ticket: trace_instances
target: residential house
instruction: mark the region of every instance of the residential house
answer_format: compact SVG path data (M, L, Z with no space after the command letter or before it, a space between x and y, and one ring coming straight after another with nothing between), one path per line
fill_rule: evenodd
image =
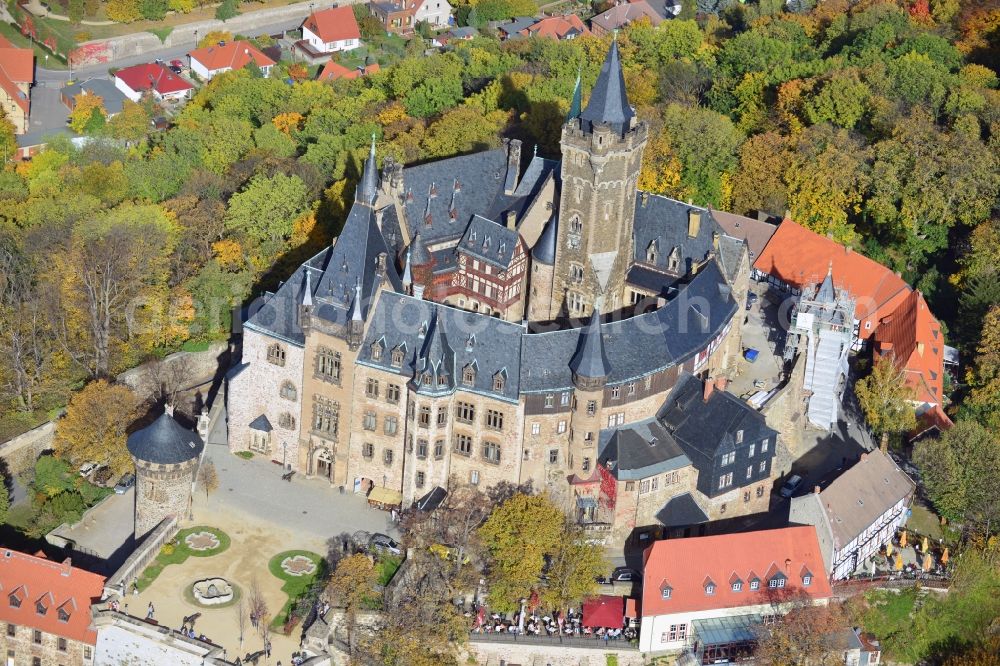
M815 527L826 574L833 580L845 578L864 565L869 557L878 553L905 522L916 484L886 455L877 449L862 455L859 461L824 488L817 486L814 492L792 499L789 514L790 523Z
M28 131L30 107L30 88L34 82L34 55L31 49L16 47L4 37L0 36L0 107L14 126L15 133L22 134Z
M622 2L599 14L590 19L592 33L599 36L618 31L636 20L647 19L654 28L659 25L666 18L659 13L645 0L634 0L630 2Z
M189 53L191 71L204 80L208 81L218 74L233 70L240 70L251 62L255 63L266 78L277 63L248 41L242 40L228 42L222 41L217 44L197 49Z
M516 17L509 22L500 24L496 26L500 40L505 41L512 38L525 36L524 32L537 22L537 19L530 17Z
M193 85L161 64L151 64L147 63L124 68L119 70L115 73L115 86L128 98L137 103L145 93L149 93L158 101L177 101L190 97Z
M323 69L318 76L316 80L325 81L330 81L340 79L355 79L379 72L381 66L377 63L351 69L331 60L327 62Z
M573 39L582 35L587 35L591 33L576 14L568 14L563 16L552 16L541 19L521 32L521 36L531 36L546 37L558 40Z
M5 626L0 635L0 651L6 655L6 663L19 665L64 664L74 666L88 666L94 663L94 648L97 636L91 625L91 605L101 598L105 581L104 577L72 566L68 557L62 563L3 548L0 552L0 589L4 595L0 602L0 620Z
M315 55L321 56L340 51L346 51L355 49L361 46L360 30L351 5L339 7L334 7L310 14L303 24L302 29L303 39L298 43L305 46Z
M643 652L672 651L692 651L698 663L710 664L742 658L751 651L758 626L803 605L826 605L833 593L823 571L824 563L813 526L794 526L780 529L658 541L645 550L641 622L639 649Z
M108 117L112 117L120 113L127 98L123 92L116 87L115 83L107 79L99 79L95 78L65 86L60 91L61 101L71 112L74 108L79 95L95 95L100 97Z
M387 0L383 2L371 2L369 6L371 12L382 24L388 32L398 34L412 34L417 24L423 21L435 30L444 28L452 24L452 7L448 0Z
M450 43L461 41L470 41L479 34L477 29L470 26L464 27L457 27L437 35L433 38L432 42L434 46L442 47Z

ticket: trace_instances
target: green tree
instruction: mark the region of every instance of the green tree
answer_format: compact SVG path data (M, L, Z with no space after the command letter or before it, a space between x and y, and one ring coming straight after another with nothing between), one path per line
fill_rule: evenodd
M606 573L608 566L601 546L588 542L581 528L564 522L564 527L549 555L549 566L547 572L547 582L541 591L541 598L547 607L564 611L572 604L580 603L584 599L595 595L597 588L596 578Z
M221 4L217 8L215 14L216 19L224 22L239 15L240 15L239 6L239 0L222 0Z
M987 531L987 536L997 531L1000 506L996 501L1000 488L1000 449L997 445L998 435L975 421L959 419L954 426L936 438L926 438L917 443L914 453L914 459L920 470L924 486L937 511L951 520L962 521Z
M349 651L352 656L355 652L357 640L357 612L362 608L362 604L374 595L374 586L377 580L377 572L368 556L363 554L355 554L340 560L330 579L326 592L343 607L347 626Z
M126 430L136 416L137 398L128 387L109 383L103 379L92 382L86 386L71 399L63 418L58 421L54 443L56 454L76 465L89 461L107 464L117 476L132 468L132 462L126 447Z
M155 21L160 21L165 17L169 8L168 4L168 0L140 0L140 11L144 19Z
M130 100L124 100L122 110L108 121L108 126L112 137L132 142L138 141L146 136L150 129L150 117L142 106Z
M861 408L867 422L874 432L882 437L882 449L886 451L889 435L912 430L916 424L913 400L913 390L905 384L905 375L897 366L891 354L877 358L869 375L856 383L855 390Z
M428 156L433 157L449 156L479 150L485 150L496 146L499 142L499 133L507 118L507 114L499 110L485 115L473 107L461 106L446 112L429 127L423 145Z
M736 166L736 150L743 138L729 118L711 110L698 107L689 108L676 104L669 104L663 114L664 130L671 136L671 144L682 165L681 181L688 189L695 203L718 205L722 197L722 176Z
M15 128L13 124L7 117L5 113L0 113L0 148L4 156L4 164L15 155L17 148Z
M968 374L969 384L971 389L964 407L986 426L995 431L1000 431L1000 303L990 307L982 321L982 327L973 367ZM991 280L997 281L994 275Z
M307 188L302 179L294 175L289 176L279 173L271 177L260 174L251 179L246 188L231 198L225 217L225 226L227 230L238 232L258 242L283 239L291 236L293 220L307 208Z
M88 128L94 121L94 111L102 116L106 116L106 112L104 108L103 98L97 95L87 94L79 94L74 99L74 107L69 117L69 124L71 129L78 133L87 133Z
M804 102L804 108L807 118L811 124L829 122L840 127L851 129L859 122L866 112L867 99L870 93L866 84L862 82L856 72L837 72L821 83L816 91Z
M72 23L77 24L84 18L85 12L85 4L84 0L69 0L67 8L68 17Z
M547 495L516 494L493 511L489 518L479 530L479 535L490 556L488 567L490 606L502 612L509 612L518 608L521 599L529 597L532 590L538 586L545 561L544 556L553 552L559 543L566 517Z

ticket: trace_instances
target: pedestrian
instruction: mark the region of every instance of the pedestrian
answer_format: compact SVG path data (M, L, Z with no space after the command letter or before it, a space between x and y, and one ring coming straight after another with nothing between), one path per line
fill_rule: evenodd
M132 592L134 596L138 596L139 592L138 590L137 581L133 581L132 588Z
M153 603L150 601L148 605L146 619L148 620L153 618L155 610L154 607Z
M126 602L123 607L123 611L127 616L128 612L128 603Z
M265 641L265 657L269 659L271 654L271 643L269 640Z

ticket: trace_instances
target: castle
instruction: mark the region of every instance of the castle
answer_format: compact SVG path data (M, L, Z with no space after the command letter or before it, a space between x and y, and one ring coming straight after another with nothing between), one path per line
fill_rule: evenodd
M522 158L520 141L508 140L502 148L409 167L387 160L378 172L374 141L343 231L335 243L304 263L250 315L244 326L243 363L230 372L227 396L230 449L255 451L293 470L360 492L386 487L406 506L436 488L458 484L528 483L564 498L582 521L610 524L619 537L650 521L678 527L767 508L775 436L758 413L743 414L740 401L715 407L750 425L722 429L700 442L673 417L691 407L694 394L707 406L715 383L701 380L722 377L738 353L750 268L745 242L723 234L710 210L636 190L648 130L628 102L617 44L612 44L585 109L579 82L561 135L562 159ZM661 409L668 396L679 391L676 410ZM678 516L664 520L672 504Z

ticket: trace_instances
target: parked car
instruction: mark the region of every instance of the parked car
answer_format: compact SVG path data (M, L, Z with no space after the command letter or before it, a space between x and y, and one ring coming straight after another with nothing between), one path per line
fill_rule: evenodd
M172 59L169 64L170 69L179 74L182 70L184 66L183 62L178 59Z
M803 478L798 475L791 475L781 487L779 491L780 496L786 498L791 498L794 493L799 489L803 482Z
M387 535L379 533L370 536L369 545L371 549L396 555L400 555L402 551L399 543Z
M759 299L758 295L756 293L750 292L747 297L746 306L746 310L751 310L753 305L756 304Z
M129 472L123 475L116 486L114 488L114 492L119 495L124 494L135 484L135 475Z
M627 567L616 567L612 573L611 578L612 582L636 582L641 581L642 575L637 570Z
M79 469L80 476L86 478L95 471L98 467L98 463L92 461L88 461L83 464Z

